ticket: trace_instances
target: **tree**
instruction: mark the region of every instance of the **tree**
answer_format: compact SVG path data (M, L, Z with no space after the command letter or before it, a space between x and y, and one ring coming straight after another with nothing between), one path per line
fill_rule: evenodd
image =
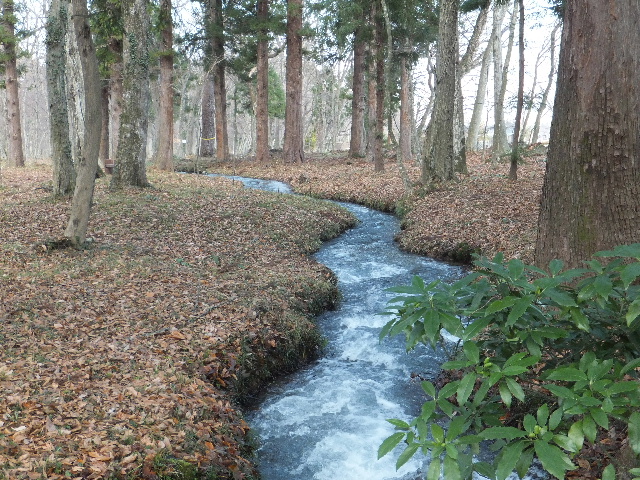
M14 12L14 0L2 0L2 17L0 23L0 42L3 48L2 62L4 67L6 95L7 123L9 128L8 135L8 158L9 164L18 167L23 167L25 162L23 149L20 106L17 61L17 38L15 32L16 19Z
M103 104L103 114L105 118L102 133L102 147L101 159L116 158L118 149L120 122L124 101L123 80L123 43L124 31L122 5L112 0L91 0L90 25L95 39L97 54L101 70L101 75L104 79Z
M215 61L213 66L214 78L215 130L216 128L216 158L219 160L227 160L229 157L229 148L227 123L226 96L227 98L225 77L226 71L224 21L222 0L215 0L215 7L211 11L211 21L215 28L212 40L212 50L215 57Z
M570 266L575 266L595 252L621 244L637 242L640 229L640 68L640 6L636 0L607 1L587 0L581 2L566 2L556 94L551 131L546 175L543 189L535 256L537 265L544 266L553 258L560 258Z
M199 155L205 157L211 157L214 155L215 125L214 75L211 67L207 68L205 64L205 69L202 89L201 106L201 125Z
M454 179L455 164L454 135L453 129L456 105L456 83L458 64L458 12L459 6L457 0L443 0L440 5L440 12L438 50L436 65L436 94L431 127L433 131L433 139L432 148L427 152L423 152L422 179L425 184L434 181L446 181Z
M366 45L364 37L364 25L358 25L354 31L353 40L353 69L351 109L352 113L349 156L355 158L364 157L364 123L365 101L364 85L366 65Z
M382 0L375 1L372 15L374 23L374 41L376 45L374 58L375 66L375 116L373 133L374 137L374 147L373 154L374 168L376 172L384 171L384 153L383 149L384 131L384 103L386 86L385 77L384 38L385 34L384 29L382 6Z
M286 100L285 115L284 152L284 161L291 163L300 163L304 161L303 142L302 108L302 40L303 0L287 0L286 68Z
M224 14L222 0L205 0L203 3L205 28L204 35L205 44L203 49L204 53L205 81L202 100L202 131L201 156L213 156L215 147L215 155L218 160L226 160L229 156L226 103L226 89L225 74L226 70L225 49L225 31Z
M77 160L77 178L71 207L70 216L65 235L76 248L84 245L87 230L93 196L100 143L101 119L101 108L100 81L96 51L94 46L88 21L88 14L86 0L72 0L72 14L73 34L79 55L83 82L84 130L83 141L79 149L79 156Z
M512 149L510 165L509 178L512 182L517 180L517 173L518 163L520 159L519 144L523 105L524 95L525 54L524 51L524 29L525 23L524 4L523 0L517 0L517 4L519 9L519 74L517 100L516 116L512 144Z
M69 0L53 0L49 10L46 28L47 33L46 40L46 64L47 86L50 122L51 155L53 167L53 192L55 196L62 196L71 195L75 189L76 171L73 163L68 115L68 104L66 90L66 40L69 23Z
M543 93L537 113L532 133L531 143L537 143L542 115L547 106L548 99L551 88L556 75L556 56L555 52L556 40L556 34L561 24L557 23L551 33L550 42L550 61L551 63L546 87Z
M159 25L161 33L160 74L160 86L158 140L156 156L156 165L160 170L173 171L173 41L172 0L162 0L160 6Z
M257 18L260 23L258 32L257 51L257 65L256 122L256 160L259 162L265 162L269 160L268 112L268 30L267 24L269 15L269 0L257 0Z
M144 187L149 186L146 174L146 168L149 98L149 62L148 43L149 27L148 0L122 0L124 26L123 57L123 77L124 101L119 133L119 144L116 159L116 163L111 183L112 188L121 188L126 185Z

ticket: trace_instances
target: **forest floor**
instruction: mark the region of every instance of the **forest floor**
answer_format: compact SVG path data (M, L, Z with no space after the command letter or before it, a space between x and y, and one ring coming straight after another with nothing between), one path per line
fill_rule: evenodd
M105 177L98 180L89 234L93 241L86 250L60 249L52 240L63 236L69 201L54 201L47 188L53 175L48 167L3 170L0 182L0 479L195 478L195 465L206 466L207 478L254 478L249 434L235 402L238 394L247 396L271 376L291 369L317 355L322 341L311 316L336 304L338 293L333 273L309 257L322 243L354 224L353 216L333 204L312 199L244 190L238 182L193 175L150 173L153 188L110 192Z
M270 163L263 165L248 160L223 163L218 163L206 159L192 160L181 165L186 168L251 177L276 179L290 183L296 192L313 196L362 204L377 209L394 213L402 219L402 230L397 239L402 248L410 252L462 263L470 263L470 253L478 253L492 257L500 251L508 258L520 258L526 262L532 262L536 235L540 197L545 168L545 155L540 153L539 145L524 156L524 162L519 166L517 183L508 179L509 165L507 161L493 162L481 154L468 154L468 174L459 176L458 181L426 188L420 181L420 170L414 163L401 166L395 161L386 161L384 172L374 172L373 165L365 160L347 159L343 155L329 156L308 155L306 163L296 165L286 164L276 154Z
M307 255L351 225L355 220L341 208L306 197L270 194L242 189L238 182L202 176L149 172L153 188L109 192L106 177L98 180L89 234L93 242L84 250L60 249L52 240L63 236L69 202L53 200L49 191L51 168L42 166L23 169L3 169L0 184L0 479L122 478L133 479L196 478L195 465L209 473L197 478L250 479L256 474L249 455L253 447L249 429L238 410L237 398L248 398L274 375L294 368L318 354L322 342L311 316L334 305L338 297L334 275ZM408 251L463 261L475 250L489 256L497 252L531 261L545 157L528 156L515 183L507 180L508 164L486 162L479 156L469 157L469 172L457 182L428 190L418 181L418 168L407 165L405 176L395 162L388 161L384 173L374 173L371 163L339 157L311 157L302 165L285 165L276 158L267 166L247 160L223 164L198 159L194 169L287 181L300 193L364 204L400 215L404 227L397 240Z

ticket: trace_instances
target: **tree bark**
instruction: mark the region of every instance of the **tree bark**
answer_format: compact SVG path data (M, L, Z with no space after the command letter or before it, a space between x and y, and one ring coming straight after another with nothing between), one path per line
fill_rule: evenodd
M174 168L173 157L173 139L174 135L173 112L173 36L172 13L172 0L161 0L160 7L161 41L161 50L159 62L160 66L160 79L158 140L156 156L156 165L158 169L172 172Z
M568 267L578 266L595 252L622 244L637 243L640 230L640 65L640 6L636 0L622 0L615 2L603 2L599 0L585 0L581 2L570 2L566 5L556 93L545 181L543 191L535 258L537 265L546 266L551 259L561 258Z
M65 235L75 247L81 247L85 242L94 190L100 143L101 117L101 106L100 81L97 58L88 22L88 14L86 0L72 0L73 22L73 32L79 55L82 73L82 82L84 113L84 129L83 142L80 147L77 162L77 179L71 206L69 221L66 228Z
M22 131L18 79L16 45L17 41L15 34L14 0L4 0L2 4L2 22L5 32L5 37L2 42L4 49L4 57L6 99L8 134L8 164L16 167L23 167L25 163L22 139Z
M149 29L148 0L123 0L124 37L123 48L123 61L124 73L123 80L124 98L123 109L120 122L119 143L114 172L111 182L112 188L121 188L127 186L149 187L146 172L147 143L148 125L148 114L150 101L149 78L149 62L148 41Z
M517 180L517 175L518 163L520 159L519 144L524 95L525 54L524 49L524 32L525 22L524 5L523 0L517 0L517 4L519 8L519 74L517 100L516 116L512 144L512 149L510 165L509 178L512 182Z
M454 119L456 107L456 85L458 57L458 0L442 0L440 8L438 51L436 65L436 94L431 127L433 138L432 148L426 154L423 160L422 171L422 179L424 184L451 180L455 178L454 172L455 166L454 131Z
M363 27L359 26L354 32L353 49L353 70L351 112L351 131L349 156L353 158L360 158L365 156L364 147L364 128L365 94L364 90L365 80L365 63L366 47L363 38Z
M286 98L284 144L284 161L288 163L300 163L304 162L302 122L302 33L303 0L287 0L286 71Z
M49 10L46 28L47 32L46 41L47 48L46 57L46 66L48 101L50 120L51 155L53 167L53 196L64 196L71 195L74 191L76 179L76 172L72 157L66 88L66 55L65 51L67 31L69 24L69 0L53 0Z
M257 52L257 76L256 99L256 160L259 162L267 162L269 159L269 130L268 125L269 121L268 106L268 34L266 24L268 20L269 10L269 0L258 0L257 5L257 15L259 20L262 24L258 35Z

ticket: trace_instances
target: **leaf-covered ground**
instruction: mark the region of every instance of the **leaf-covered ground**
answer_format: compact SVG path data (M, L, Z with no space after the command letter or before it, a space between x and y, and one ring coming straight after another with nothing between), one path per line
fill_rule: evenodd
M150 179L155 188L109 193L105 179L99 179L89 234L94 241L87 250L59 249L49 240L62 237L69 202L54 202L45 187L52 177L49 169L3 170L0 193L0 479L111 478L192 478L194 464L216 478L250 478L254 470L248 458L248 429L232 400L237 392L247 396L265 379L317 354L321 340L309 315L334 304L337 294L332 273L307 257L322 242L353 224L348 212L322 201L244 190L235 182L191 175L153 174ZM187 476L170 476L176 470Z
M296 191L316 196L364 204L381 210L392 211L403 217L403 229L398 238L400 245L408 251L439 258L464 261L468 250L490 256L502 251L507 258L519 257L528 262L532 261L536 232L540 195L545 167L545 157L541 155L525 157L525 162L519 167L517 183L508 180L509 165L504 162L491 162L476 154L469 154L468 159L469 174L459 176L459 181L426 190L419 180L419 169L413 164L403 166L411 186L407 187L397 162L387 161L383 173L375 173L370 162L339 157L311 157L302 165L284 164L276 158L269 165L261 165L251 161L239 161L229 164L208 164L201 160L199 167L214 171L266 178L275 178L291 183Z

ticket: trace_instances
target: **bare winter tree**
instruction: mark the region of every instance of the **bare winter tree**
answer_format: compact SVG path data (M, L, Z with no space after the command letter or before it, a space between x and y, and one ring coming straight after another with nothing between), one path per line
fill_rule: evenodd
M14 10L14 0L2 0L2 16L0 20L0 40L3 50L3 58L5 78L7 120L8 130L8 158L9 164L18 167L24 166L24 157L19 93L17 61L17 39L15 33L16 20Z
M75 247L79 247L84 244L87 230L94 190L100 143L101 119L101 92L97 57L88 22L88 14L86 0L72 0L72 14L73 36L77 44L82 74L84 117L84 133L77 160L77 178L71 207L70 216L65 235Z

